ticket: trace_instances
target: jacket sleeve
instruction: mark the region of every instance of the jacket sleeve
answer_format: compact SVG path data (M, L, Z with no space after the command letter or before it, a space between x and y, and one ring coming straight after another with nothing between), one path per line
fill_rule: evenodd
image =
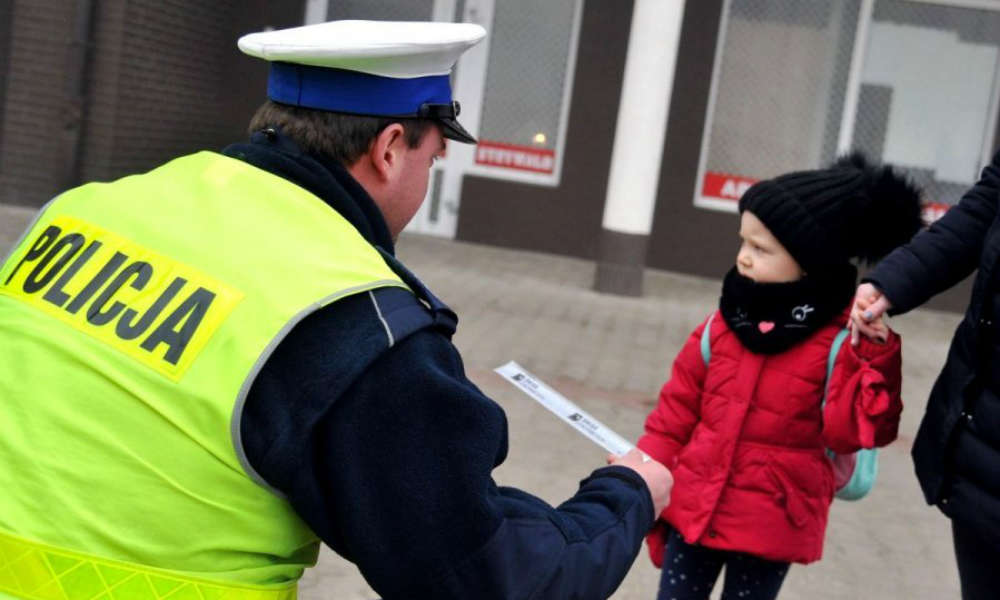
M661 389L657 405L648 416L645 423L645 432L638 441L638 446L653 458L671 469L675 468L679 452L689 440L692 432L700 417L701 396L707 370L701 351L701 337L706 324L702 323L690 336L673 362L670 378Z
M893 306L891 314L903 313L922 304L932 296L951 287L973 272L977 266L987 232L996 217L1000 191L1000 153L983 169L979 181L967 191L959 202L928 228L914 237L912 241L896 249L884 259L863 279L874 284L888 297Z
M847 454L861 449L885 446L896 439L902 410L901 391L901 345L899 335L891 331L886 344L879 344L862 337L857 347L845 342L839 351L827 389L826 403L823 413L823 437L825 446L840 454Z
M343 392L323 367L364 353L379 332L377 315L350 299L337 302L331 309L298 325L266 367L253 386L261 388L242 422L242 430L272 430L268 435L245 435L254 447L246 449L250 462L269 483L285 493L297 512L332 549L356 564L370 585L384 598L551 598L608 597L627 573L653 520L652 500L644 481L632 469L616 466L599 468L581 482L576 494L556 508L525 491L496 485L490 473L507 455L507 422L502 409L467 380L459 353L445 336L432 330L422 330L381 350ZM363 323L375 323L368 333L359 331Z

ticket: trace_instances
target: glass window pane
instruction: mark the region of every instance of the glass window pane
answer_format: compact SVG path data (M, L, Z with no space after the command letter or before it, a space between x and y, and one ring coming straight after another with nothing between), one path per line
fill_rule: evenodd
M814 167L828 162L835 157L857 23L860 0L732 0L728 5L720 55L702 180L699 196L732 205L749 183L788 171Z
M853 138L854 144L887 162L904 167L925 190L927 201L951 205L977 178L984 161L983 150L991 145L993 136L994 90L1000 44L1000 12L901 0L877 0L870 26Z
M505 0L495 3L480 129L480 150L476 157L478 163L543 173L553 173L555 164L554 156L560 137L560 126L567 82L569 57L577 0Z

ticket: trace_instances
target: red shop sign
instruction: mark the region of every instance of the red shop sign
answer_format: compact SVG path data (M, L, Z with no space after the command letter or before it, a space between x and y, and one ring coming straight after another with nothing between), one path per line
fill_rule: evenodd
M553 150L535 148L528 146L520 146L480 140L477 146L475 156L475 162L479 164L548 174L554 171L555 158Z
M713 172L706 172L703 179L702 188L702 196L726 200L738 201L745 191L758 180L740 176Z

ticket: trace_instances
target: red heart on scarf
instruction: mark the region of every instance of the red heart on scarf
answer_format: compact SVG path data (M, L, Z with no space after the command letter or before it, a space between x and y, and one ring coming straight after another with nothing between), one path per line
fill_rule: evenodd
M763 321L758 324L758 328L760 332L765 334L769 332L775 328L775 323L768 321Z

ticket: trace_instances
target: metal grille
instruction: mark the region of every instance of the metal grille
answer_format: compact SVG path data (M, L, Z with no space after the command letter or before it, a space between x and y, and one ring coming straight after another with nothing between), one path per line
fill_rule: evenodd
M558 137L569 50L576 0L502 0L495 5L480 134L481 139L554 150Z
M984 159L982 151L993 143L992 116L997 111L993 92L1000 48L1000 12L901 0L877 0L874 7L853 134L854 145L890 163L904 168L924 190L927 201L954 204L977 178Z
M431 20L434 3L434 0L330 0L327 13L327 20L354 19L408 21L426 21Z
M835 156L857 22L860 0L731 0L725 30L705 170L757 179L827 163Z

